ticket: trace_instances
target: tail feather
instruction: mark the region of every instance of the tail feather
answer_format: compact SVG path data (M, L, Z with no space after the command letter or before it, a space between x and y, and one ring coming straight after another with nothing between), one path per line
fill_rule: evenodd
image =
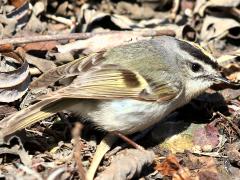
M6 138L8 136L35 123L42 120L47 118L64 109L76 103L77 103L77 101L72 99L63 99L49 98L41 101L29 107L11 115L7 117L0 121L0 141L2 138L2 140Z

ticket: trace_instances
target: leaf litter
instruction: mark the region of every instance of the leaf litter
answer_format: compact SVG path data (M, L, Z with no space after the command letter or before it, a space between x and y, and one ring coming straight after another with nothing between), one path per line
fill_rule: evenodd
M221 0L158 0L121 1L103 0L94 2L86 0L70 1L38 1L13 0L1 2L0 11L0 21L1 37L5 42L0 47L1 53L0 72L0 96L1 104L0 109L1 119L29 105L40 96L67 84L70 80L58 82L46 89L28 90L29 83L45 72L60 65L91 53L97 52L123 44L166 34L197 42L214 54L222 68L222 73L232 81L239 82L240 78L239 44L240 34L240 1L236 0L225 1ZM184 179L237 179L240 175L239 141L240 117L240 93L239 88L219 86L210 89L203 95L195 99L169 116L167 121L154 126L153 130L137 142L147 149L146 151L131 149L122 150L118 153L105 158L99 168L96 179L130 179L134 177L149 179L161 179L168 178L177 180ZM75 126L78 132L73 133L74 125L78 120L68 112L63 112L36 124L16 135L21 138L14 139L7 145L0 145L0 176L7 179L20 177L24 179L79 179L87 171L96 147L103 134L88 127L81 129L79 125ZM49 35L46 39L33 39L40 35ZM20 43L15 40L19 37L24 37ZM86 34L77 34L73 37L69 33L88 33Z

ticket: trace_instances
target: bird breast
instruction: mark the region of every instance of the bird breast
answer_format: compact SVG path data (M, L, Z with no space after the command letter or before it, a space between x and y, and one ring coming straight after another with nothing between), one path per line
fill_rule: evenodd
M169 107L169 103L162 104L155 102L148 102L129 99L123 100L116 100L106 101L103 103L101 103L98 111L90 112L88 114L94 123L100 127L108 131L119 131L125 134L131 134L135 132L144 130L162 119L171 112L172 108Z

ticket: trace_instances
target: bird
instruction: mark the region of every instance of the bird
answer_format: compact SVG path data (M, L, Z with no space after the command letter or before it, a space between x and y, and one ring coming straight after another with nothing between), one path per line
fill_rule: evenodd
M132 134L136 132L140 132L160 121L176 109L186 104L192 99L199 95L212 85L218 83L230 83L219 71L219 66L212 55L195 43L168 36L161 36L150 39L119 46L98 52L47 71L37 79L31 83L30 87L35 88L46 87L61 79L72 77L73 81L68 85L50 93L42 97L38 102L7 117L0 122L0 138L5 138L18 131L24 128L48 117L62 110L67 110L86 119L92 123L97 128L109 132L119 132L124 135Z

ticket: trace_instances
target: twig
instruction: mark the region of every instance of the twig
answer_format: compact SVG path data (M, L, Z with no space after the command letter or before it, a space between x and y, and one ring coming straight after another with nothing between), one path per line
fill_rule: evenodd
M226 158L229 156L220 155L219 152L191 152L192 154L197 155L201 155L211 157L222 158Z
M83 127L84 126L80 123L78 121L75 125L75 126L72 131L72 136L74 139L75 144L74 151L73 155L78 168L79 175L81 180L86 180L86 174L82 164L81 157L81 152L83 145L79 139L80 135L81 135L81 131Z
M65 18L63 17L57 16L50 14L48 14L44 15L48 18L49 18L57 22L59 22L66 25L70 27L73 26L74 22L70 19Z
M111 34L115 33L116 35L122 33L128 33L137 34L148 37L149 36L159 36L164 35L175 36L175 32L172 30L145 30L143 31L112 31L108 32L88 33L75 33L67 34L47 35L43 35L31 36L17 37L1 39L0 41L0 45L9 44L17 44L30 43L37 42L54 41L61 40L80 39L86 39L92 37L96 35L100 35Z

